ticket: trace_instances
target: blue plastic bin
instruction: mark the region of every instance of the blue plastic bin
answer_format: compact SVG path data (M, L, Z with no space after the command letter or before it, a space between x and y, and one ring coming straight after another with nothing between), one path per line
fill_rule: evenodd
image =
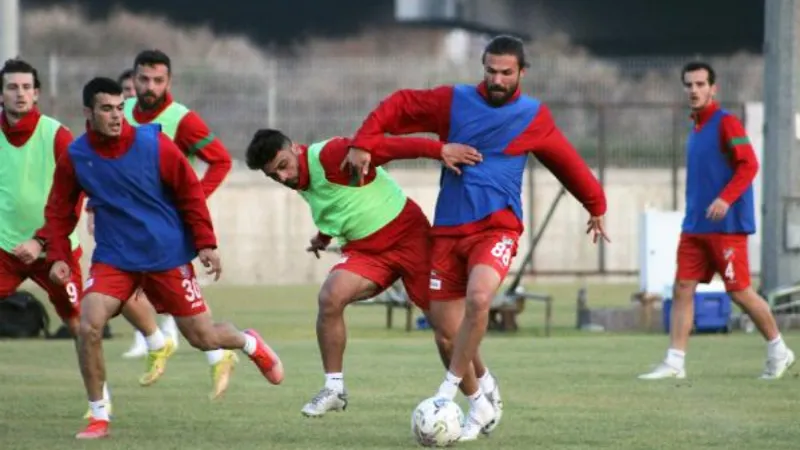
M695 294L694 305L694 332L729 332L729 322L732 311L732 305L730 297L724 292L706 292ZM669 334L670 328L672 298L664 299L662 310L664 330Z
M416 325L418 330L426 330L431 329L431 327L426 318L424 315L422 315L417 317L416 321Z

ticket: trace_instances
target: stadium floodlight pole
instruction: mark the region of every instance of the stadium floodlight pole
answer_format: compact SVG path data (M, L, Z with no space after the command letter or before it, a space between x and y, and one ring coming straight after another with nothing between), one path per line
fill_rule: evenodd
M19 0L0 0L0 64L8 59L19 56Z
M799 0L765 0L764 54L765 58L764 83L764 145L762 169L763 179L761 288L765 292L800 280L800 242L799 222L797 202L790 200L800 189L797 183L800 176L797 135L796 116L798 97L798 57L797 27Z

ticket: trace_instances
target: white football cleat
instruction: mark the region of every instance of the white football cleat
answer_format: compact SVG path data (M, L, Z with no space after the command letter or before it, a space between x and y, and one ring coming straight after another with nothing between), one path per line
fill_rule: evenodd
M348 405L347 392L340 393L328 388L323 388L313 399L302 408L301 413L307 417L320 417L329 411L344 411Z
M676 368L663 362L662 362L650 372L638 376L638 379L645 380L675 379L682 379L686 378L686 373L684 368Z
M781 378L795 362L795 356L792 350L787 350L786 354L780 358L768 358L765 365L765 368L760 378L764 380L773 380Z
M482 434L484 429L497 419L494 407L485 394L481 395L485 398L477 400L471 408L468 415L465 420L459 441L475 441Z
M504 404L500 394L499 387L497 380L493 375L489 375L494 378L495 388L490 392L484 394L493 407L495 412L495 419L482 429L482 433L489 435L498 426L502 417Z

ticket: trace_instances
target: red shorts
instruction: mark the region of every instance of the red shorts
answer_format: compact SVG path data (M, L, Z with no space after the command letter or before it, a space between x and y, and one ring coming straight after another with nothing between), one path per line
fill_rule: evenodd
M114 297L125 304L140 287L159 314L167 313L177 317L196 315L205 312L207 308L205 303L191 263L167 271L143 273L139 272L126 272L102 263L94 263L90 270L90 275L87 281L85 294L97 293Z
M331 270L345 270L359 275L377 284L381 293L401 278L410 300L421 309L427 311L429 307L428 287L430 272L430 239L427 228L411 235L407 235L388 250L378 253L371 253L360 251L344 251L341 261L334 265Z
M432 247L432 270L429 284L431 301L445 301L463 299L466 295L469 273L475 265L488 265L494 268L503 280L507 275L512 261L517 252L519 233L515 231L494 229L484 231L466 236L434 236Z
M79 246L72 254L72 259L68 261L71 271L71 279L69 283L61 285L51 281L49 274L52 264L40 259L30 265L26 265L12 254L0 250L0 299L12 295L26 279L30 279L45 290L58 315L63 321L80 315L80 295L82 288L82 278L80 260L83 252Z
M723 279L727 291L737 291L745 289L751 285L750 272L748 257L747 235L741 234L681 234L677 254L677 270L676 279L681 280L691 280L706 283L711 281L715 273L719 273Z

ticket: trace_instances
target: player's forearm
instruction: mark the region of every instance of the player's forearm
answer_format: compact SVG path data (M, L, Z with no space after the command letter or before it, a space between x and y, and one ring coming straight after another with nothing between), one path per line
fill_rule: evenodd
M449 116L449 101L452 97L452 87L441 87L433 90L413 90L409 89L397 91L382 101L377 108L370 113L354 136L352 146L371 151L380 144L385 134L399 135L417 133L441 133L443 119Z
M551 134L551 138L558 137L558 145L551 145L555 142L551 139L548 147L535 151L534 154L541 163L550 170L553 174L564 186L584 207L592 216L601 216L605 214L607 206L606 198L603 188L586 163L573 147L559 134Z
M232 166L232 160L228 152L217 138L215 140L202 149L196 154L199 159L207 164L208 166L200 182L207 199L211 194L218 189L231 170Z
M719 195L719 197L727 203L732 204L742 196L752 184L758 172L758 163L755 161L743 161L736 164L734 173L731 179Z
M205 215L198 211L197 213L184 213L184 219L187 226L191 231L194 239L195 248L198 250L209 248L217 248L217 242L210 216L202 217Z
M176 178L169 182L175 194L175 204L181 216L186 227L192 234L196 248L200 250L207 248L216 248L217 242L210 214L202 187L186 161L184 168L178 172Z
M378 166L382 165L394 160L425 158L441 160L443 143L437 140L424 138L402 137L384 137L378 145L374 147L371 153L373 165Z
M208 167L200 182L203 191L206 198L210 197L212 193L216 191L221 185L231 169L231 161L221 162L208 166Z
M52 261L67 260L72 250L69 236L77 226L78 218L73 209L69 210L69 205L65 205L67 209L50 207L45 209L45 225L37 231L33 237L44 242L47 250L47 260Z

